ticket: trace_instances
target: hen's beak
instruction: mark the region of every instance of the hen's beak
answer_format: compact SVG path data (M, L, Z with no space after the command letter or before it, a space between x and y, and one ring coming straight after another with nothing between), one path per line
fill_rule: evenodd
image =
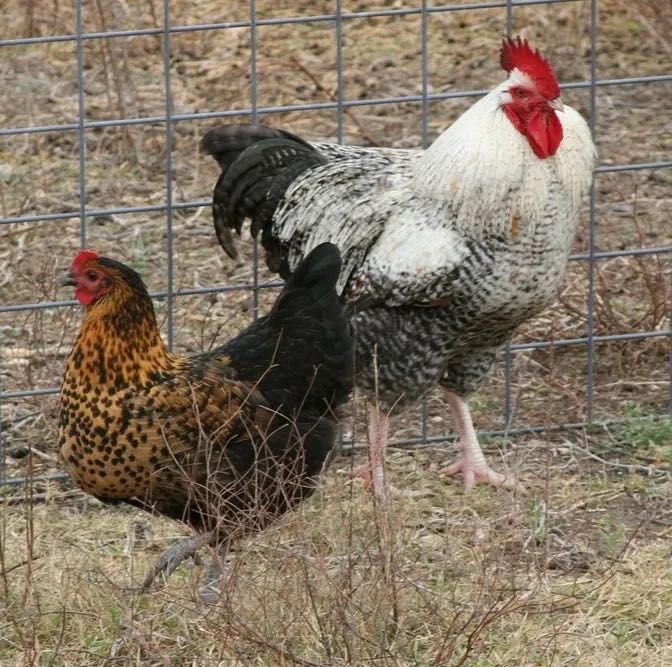
M67 272L58 277L57 281L60 286L76 286L77 283L75 278L71 272Z
M562 102L560 97L558 97L548 102L550 108L560 112L564 111L564 106Z

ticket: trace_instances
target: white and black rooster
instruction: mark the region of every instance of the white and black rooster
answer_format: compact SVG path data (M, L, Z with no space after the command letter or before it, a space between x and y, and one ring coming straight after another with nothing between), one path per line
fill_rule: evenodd
M438 383L443 389L458 431L462 457L444 471L450 476L462 472L466 490L478 483L513 486L513 480L489 468L477 439L466 398L481 385L497 353L519 325L550 305L558 293L579 221L581 204L591 184L595 150L587 124L577 111L561 103L559 84L549 63L521 37L504 40L499 61L509 77L465 112L424 151L350 147L328 143L309 143L288 132L259 125L232 125L213 128L202 138L202 151L215 157L222 170L214 191L213 215L218 238L228 255L236 257L231 229L240 233L245 218L250 218L252 236L260 234L269 268L286 278L310 250L326 240L339 246L343 256L343 269L337 286L350 310L357 337L356 383L369 397L370 461L357 472L378 493L384 493L383 464L391 406L416 400Z

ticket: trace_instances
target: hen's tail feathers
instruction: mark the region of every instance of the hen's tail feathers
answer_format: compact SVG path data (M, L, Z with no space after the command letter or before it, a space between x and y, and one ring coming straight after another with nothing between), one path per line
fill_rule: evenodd
M327 293L335 290L340 273L342 263L340 251L334 244L325 242L317 246L307 255L288 279L281 296L285 295L295 289L316 287L322 289Z
M352 389L354 368L354 341L352 328L335 288L341 266L340 252L333 244L323 243L308 254L289 278L268 315L259 319L247 329L216 352L228 356L240 379L255 381L260 391L271 405L294 413L307 411L320 416L326 409L334 409L346 401Z
M330 243L323 243L312 250L291 275L269 314L269 324L277 331L282 331L277 361L288 369L292 368L305 378L311 376L308 393L315 397L332 397L331 404L337 406L346 400L352 388L354 367L354 343L353 332L347 315L336 290L342 262L338 248ZM304 357L299 365L296 361L298 357ZM297 365L304 366L303 370L298 370ZM301 349L296 348L299 341Z
M271 235L271 223L274 212L289 185L302 173L308 169L326 162L326 158L303 139L289 132L260 125L230 125L213 128L201 139L201 151L214 157L222 170L213 193L213 216L216 233L220 244L231 258L238 258L231 230L240 234L245 218L251 218L251 232L254 238L262 231L261 241L267 253L267 261L271 269L286 277L289 272L283 261L281 249Z

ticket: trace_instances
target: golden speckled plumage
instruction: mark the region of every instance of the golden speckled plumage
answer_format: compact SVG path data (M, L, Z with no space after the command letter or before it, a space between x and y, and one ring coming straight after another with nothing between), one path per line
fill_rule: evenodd
M106 501L123 501L185 521L197 529L215 530L227 535L256 530L309 494L334 442L336 430L335 408L346 399L352 383L352 340L333 285L288 285L282 294L290 308L282 317L292 319L291 307L296 299L296 318L307 317L318 328L311 332L299 323L295 334L337 336L335 366L328 369L331 359L305 359L312 372L324 361L324 382L317 383L323 393L311 402L309 383L302 390L303 377L275 377L267 370L283 352L282 341L292 337L287 320L274 327L274 312L222 348L208 354L185 358L169 353L160 337L151 300L138 274L112 260L100 258L87 262L85 270L101 271L114 287L87 307L79 336L67 361L62 385L59 427L60 453L70 477L85 491ZM303 404L274 401L274 389L296 384L307 397ZM250 349L267 374L246 365ZM326 340L325 348L334 349L334 341ZM302 363L293 364L300 371Z

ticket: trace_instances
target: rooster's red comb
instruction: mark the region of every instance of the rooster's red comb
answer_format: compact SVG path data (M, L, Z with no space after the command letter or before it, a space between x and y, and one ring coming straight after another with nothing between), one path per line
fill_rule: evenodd
M71 266L71 271L75 273L79 271L81 267L89 261L94 260L99 258L99 255L95 251L87 249L81 249L77 254L73 260Z
M508 37L503 40L500 56L501 67L507 72L517 69L529 76L535 83L540 94L549 99L556 99L560 94L560 88L550 63L542 57L538 50L533 50L526 39L522 39L519 35L516 39Z

